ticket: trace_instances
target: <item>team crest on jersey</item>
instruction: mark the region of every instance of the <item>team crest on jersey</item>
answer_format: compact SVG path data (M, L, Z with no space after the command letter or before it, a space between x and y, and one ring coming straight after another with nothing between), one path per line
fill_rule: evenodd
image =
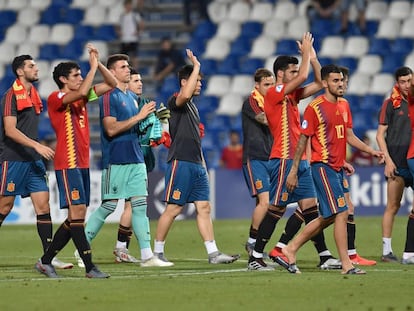
M117 186L113 186L112 189L112 193L117 193L118 191L118 187Z
M10 192L14 192L15 190L15 183L11 181L11 183L10 181L7 185L7 191Z
M304 130L305 129L308 127L308 121L307 120L303 120L301 126Z
M256 179L255 184L256 189L261 189L263 188L263 184L262 180L257 180Z
M288 192L283 192L281 198L282 201L287 201L288 199L288 194L289 196Z
M343 183L343 187L345 188L349 188L349 184L347 179L344 178Z
M284 86L282 85L284 84L279 84L281 85L277 85L275 88L276 92L280 93L282 90Z
M346 204L345 199L344 197L340 197L337 199L338 205L338 207L345 207Z
M79 200L80 198L80 194L78 189L73 189L71 192L71 199L74 200Z
M181 196L181 191L180 191L177 189L173 191L172 198L175 200L179 200Z

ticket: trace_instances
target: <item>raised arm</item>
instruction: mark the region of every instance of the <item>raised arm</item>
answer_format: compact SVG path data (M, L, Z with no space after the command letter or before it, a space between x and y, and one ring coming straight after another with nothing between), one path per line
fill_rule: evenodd
M181 88L176 100L176 105L178 106L182 106L188 102L192 97L196 88L197 85L200 72L200 67L201 67L200 63L197 58L193 53L191 50L187 49L186 52L187 52L187 56L193 65L193 70L191 74L187 80L183 82L184 81L180 81L180 84Z

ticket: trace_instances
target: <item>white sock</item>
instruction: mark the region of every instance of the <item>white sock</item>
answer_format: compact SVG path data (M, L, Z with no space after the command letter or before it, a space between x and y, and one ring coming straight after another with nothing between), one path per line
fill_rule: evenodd
M145 261L153 257L153 253L151 249L152 248L143 248L145 249L141 249L141 260Z
M128 243L124 242L117 241L116 244L116 248L120 248L121 249L125 248L126 249L127 244Z
M356 255L357 254L356 249L351 249L353 250L348 250L348 256Z
M383 255L388 255L388 254L393 252L392 249L391 242L392 238L387 238L383 237L382 239L383 245Z
M204 242L206 249L206 250L209 255L215 252L218 252L218 250L215 240L211 240L213 241L206 241Z
M320 257L325 256L332 256L332 255L329 250L325 250L325 251L319 253L319 255Z
M259 253L253 250L252 255L254 258L263 258L263 253Z
M276 247L281 248L281 249L287 246L285 245L287 244L285 244L281 242L277 242Z
M164 253L164 249L165 241L160 241L154 240L154 253Z
M247 241L248 244L255 244L256 243L256 239L249 237Z

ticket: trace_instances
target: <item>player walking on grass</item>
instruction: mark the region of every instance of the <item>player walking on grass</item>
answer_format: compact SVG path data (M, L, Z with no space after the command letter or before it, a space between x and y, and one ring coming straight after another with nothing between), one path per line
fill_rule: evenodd
M309 104L305 111L302 126L302 130L296 150L293 162L286 180L286 187L290 194L302 187L298 182L298 178L301 174L299 164L310 138L311 150L311 162L312 176L318 196L320 216L305 226L304 230L291 241L282 251L287 260L277 256L276 261L283 266L291 273L301 273L296 264L296 253L303 244L326 227L334 223L334 236L338 252L342 265L342 274L366 274L363 270L354 267L347 253L347 206L344 195L344 176L346 148L347 142L354 147L378 157L383 157L382 152L376 151L359 140L348 136L347 125L338 106L338 100L343 96L344 90L343 75L339 67L332 65L328 65L321 68L322 83L325 89L325 94L319 96Z
M100 109L102 154L103 167L101 188L102 204L89 217L85 230L88 241L92 241L97 235L108 216L115 211L118 201L122 199L129 201L132 208L132 228L141 250L141 267L163 266L172 266L172 263L162 261L152 253L151 246L149 220L147 216L147 172L143 154L140 144L138 134L140 127L155 110L155 102L153 101L140 106L138 97L127 88L130 77L129 57L124 54L115 54L108 57L107 66L111 73L115 76L117 83L116 88L105 94L99 99ZM158 119L153 114L153 119ZM127 252L125 247L122 252ZM116 256L122 256L118 252Z
M364 258L358 255L355 245L356 231L356 226L354 220L354 206L351 199L349 189L349 183L345 176L344 181L344 190L345 198L348 208L347 234L348 240L348 254L353 264L358 265L370 266L376 264L376 261ZM288 221L284 231L279 241L269 254L272 257L283 256L281 249L288 244L288 243L300 229L301 226L304 221L304 218L299 208L297 208ZM352 129L352 118L348 101L344 98L339 98L338 102L338 106L347 124L347 133L349 137L355 137L352 139L358 139L355 135ZM326 251L322 249L320 253L321 259L319 266L322 269L341 269L341 263L337 259L329 258L325 261L323 255L326 255ZM344 79L344 93L346 92L349 78L349 69L344 67L339 67L343 73ZM354 173L354 168L349 166L350 173Z
M284 182L288 168L292 164L293 153L299 136L300 126L300 119L298 107L299 101L316 93L322 88L320 73L320 65L313 47L313 36L309 33L305 33L298 45L302 55L302 61L299 67L297 57L285 56L280 56L275 60L273 69L276 80L276 85L268 89L264 99L264 109L274 141L272 148L268 165L270 177L270 205L259 227L255 247L249 259L248 270L274 270L267 266L263 259L263 252L266 245L274 231L277 223L286 211L286 206L291 203L298 202L299 206L303 211L307 223L318 217L316 196L310 174L310 169L306 159L302 160L301 189L290 196L284 188ZM304 87L300 87L307 79L311 63L315 74L315 81ZM325 243L322 232L317 238L317 244Z
M414 147L412 129L414 122L414 102L413 93L414 83L412 70L408 67L400 67L394 72L395 82L390 97L384 101L379 114L379 123L376 138L380 150L384 152L385 156L385 164L384 173L387 183L387 202L382 221L382 238L383 248L381 260L384 262L398 262L398 258L394 255L391 242L394 219L400 207L403 193L405 187L413 187L414 165L413 161L414 157ZM402 264L414 264L414 205L408 218L407 229L406 242L402 260Z
M108 274L101 272L92 261L92 253L84 231L84 226L86 211L90 198L89 153L90 148L88 114L86 104L116 86L115 77L100 63L97 49L92 45L88 44L90 70L83 80L79 65L74 62L63 62L54 67L53 78L60 90L52 92L48 98L48 112L57 139L56 152L59 156L54 158L54 165L60 198L60 207L68 210L68 216L55 233L52 243L34 267L40 272L51 278L58 277L51 263L53 257L65 247L71 238L85 264L86 278L109 278ZM103 75L104 82L91 87L97 70Z
M13 207L16 194L25 197L30 196L36 215L37 229L44 251L48 248L52 240L53 232L49 201L49 190L46 169L42 159L51 160L55 153L53 149L38 143L38 133L39 117L43 109L42 102L33 83L38 81L38 74L39 70L36 63L30 55L21 55L14 58L11 66L16 78L11 88L7 90L1 101L1 114L2 118L0 138L1 150L1 166L0 195L0 227ZM74 264L61 262L57 257L51 263L57 268L68 269L72 268Z
M208 261L212 264L231 263L238 259L239 255L230 256L220 252L216 244L210 212L209 193L209 185L207 172L202 154L200 132L200 118L196 107L192 99L200 94L202 84L201 80L200 63L191 50L187 50L187 56L193 65L185 65L178 73L180 88L179 92L174 94L168 101L168 107L172 113L169 122L169 129L172 141L168 156L168 165L165 177L165 199L167 205L158 222L154 249L154 253L163 260L167 261L164 255L165 240L175 217L179 215L186 203L194 202L197 212L197 223L200 234L204 242L208 255Z

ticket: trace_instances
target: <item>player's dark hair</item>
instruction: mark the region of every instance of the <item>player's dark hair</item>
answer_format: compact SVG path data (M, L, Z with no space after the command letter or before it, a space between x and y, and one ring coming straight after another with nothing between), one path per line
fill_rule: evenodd
M118 61L123 60L129 62L129 56L125 54L114 54L110 56L109 56L107 60L107 65L106 65L108 69L113 69L114 64Z
M349 78L349 68L344 66L338 66L344 77L345 78Z
M136 69L131 66L129 67L130 71L130 75L135 75L140 73L136 70Z
M280 70L284 71L284 70L288 69L289 65L292 64L297 65L299 62L298 58L292 56L282 55L277 57L273 64L273 71L275 76L277 76L277 72Z
M397 69L396 70L394 74L395 80L398 81L399 77L405 76L409 75L414 73L413 72L410 68L406 66L402 66Z
M12 64L12 70L16 77L18 77L17 73L17 69L25 67L24 66L24 64L26 60L33 60L32 56L28 55L21 55L14 58Z
M74 69L78 70L81 68L80 67L77 63L72 61L67 61L69 62L62 62L55 66L53 73L53 78L59 89L61 89L64 87L64 83L58 78L63 77L68 78L73 68Z
M321 71L321 76L322 80L326 80L329 76L329 74L334 73L342 73L341 69L337 66L333 64L329 64L329 65L322 66Z
M272 77L273 77L273 75L271 71L265 68L260 68L256 70L254 76L254 81L258 83L260 83L261 82L263 78Z

